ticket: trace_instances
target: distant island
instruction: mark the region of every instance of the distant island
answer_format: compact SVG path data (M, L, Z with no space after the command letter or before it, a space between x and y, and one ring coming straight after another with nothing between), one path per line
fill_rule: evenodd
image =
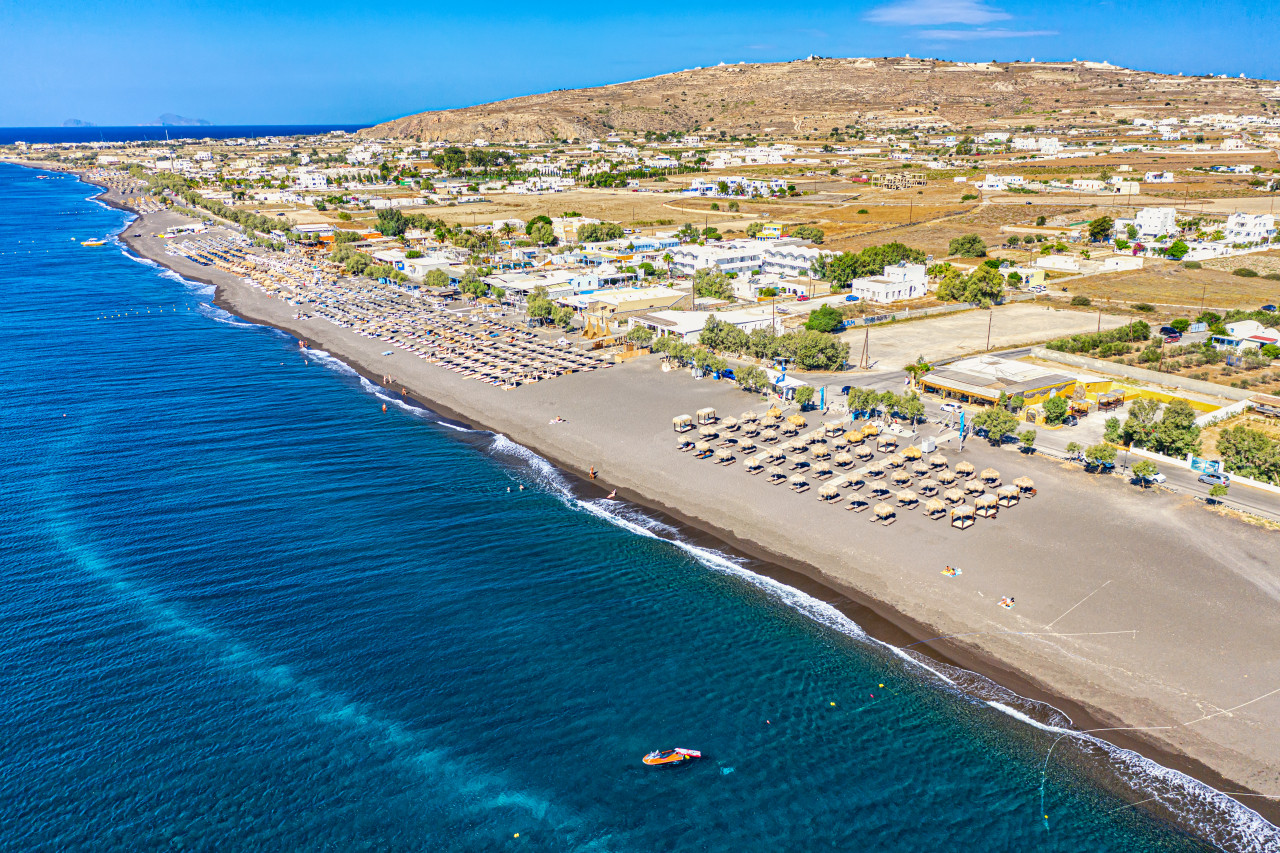
M190 118L170 113L164 113L156 119L141 126L212 126L210 121L200 118Z
M94 123L79 119L73 118L64 121L61 126L67 128L90 127L98 126Z

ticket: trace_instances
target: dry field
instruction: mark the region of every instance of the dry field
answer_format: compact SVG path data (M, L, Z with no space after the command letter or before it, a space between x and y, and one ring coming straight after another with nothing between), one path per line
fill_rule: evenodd
M1280 420L1250 413L1246 413L1217 423L1203 429L1201 434L1202 448L1206 457L1211 458L1220 458L1217 452L1217 442L1220 435L1224 430L1239 426L1243 426L1262 432L1272 439L1280 442Z
M1069 284L1071 294L1088 296L1096 303L1109 300L1128 302L1145 302L1159 307L1164 306L1183 310L1176 312L1185 316L1187 311L1198 312L1201 305L1214 310L1237 308L1251 310L1280 299L1280 282L1261 278L1245 278L1215 269L1187 270L1177 263L1148 260L1143 270L1108 274L1073 280Z

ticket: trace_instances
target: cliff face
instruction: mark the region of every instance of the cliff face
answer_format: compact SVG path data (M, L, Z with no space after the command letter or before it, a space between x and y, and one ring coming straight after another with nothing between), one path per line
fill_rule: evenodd
M1237 79L1180 77L1142 72L1094 63L957 63L888 58L884 59L819 59L782 63L709 67L596 88L556 91L460 109L425 112L384 123L364 131L364 136L466 142L479 138L500 143L600 138L616 131L725 131L728 135L765 132L825 134L848 125L873 128L880 122L915 121L922 127L961 130L968 126L1084 126L1138 116L1153 118L1214 112L1260 112L1262 102L1280 96L1275 82Z

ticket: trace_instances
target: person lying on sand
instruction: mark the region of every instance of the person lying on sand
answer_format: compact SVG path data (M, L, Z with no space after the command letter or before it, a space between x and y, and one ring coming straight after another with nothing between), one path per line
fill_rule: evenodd
M549 421L549 425L552 425L567 422L563 417L558 416L553 419Z

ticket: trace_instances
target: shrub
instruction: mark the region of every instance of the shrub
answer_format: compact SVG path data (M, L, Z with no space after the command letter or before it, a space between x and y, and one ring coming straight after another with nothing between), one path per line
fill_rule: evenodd
M1088 296L1078 295L1072 298L1070 302L1071 306L1076 306L1087 307L1091 305L1091 300Z
M971 193L962 194L961 201L965 202L978 199L979 195Z
M1147 303L1136 303L1132 305L1133 310L1141 312L1152 312L1155 310L1153 306Z
M863 208L864 209L859 209L857 212L858 215L865 215L870 213L867 209Z
M1262 276L1264 278L1270 280L1276 280L1280 281L1280 273L1269 273Z
M948 254L957 256L974 258L985 257L987 253L985 244L977 234L968 234L951 240L948 249Z
M1245 267L1234 269L1232 274L1241 277L1258 277L1258 274L1255 270Z
M1197 261L1186 261L1181 265L1187 269L1202 269L1203 265Z

